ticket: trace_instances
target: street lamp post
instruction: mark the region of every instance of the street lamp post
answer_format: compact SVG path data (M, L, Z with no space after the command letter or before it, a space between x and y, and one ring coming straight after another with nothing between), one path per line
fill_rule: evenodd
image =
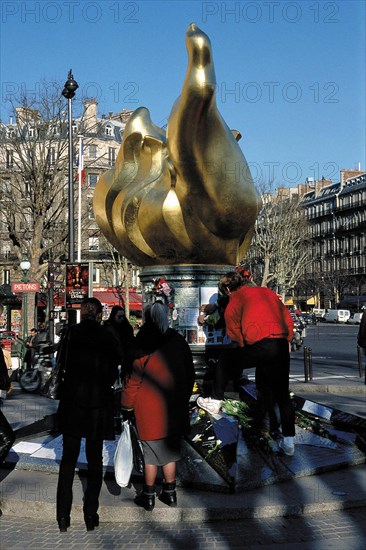
M23 297L23 331L22 329L23 335L23 340L24 346L27 337L28 331L28 296L27 292L24 292ZM28 274L31 264L27 259L23 259L21 263L20 262L20 267L23 272L23 276L22 281L26 283L28 280Z
M63 96L68 99L68 140L69 162L68 192L69 214L68 226L69 230L69 254L68 252L69 262L74 263L74 200L73 177L73 141L72 118L72 100L78 87L79 87L73 76L71 68L68 74L68 79L65 83L62 93Z

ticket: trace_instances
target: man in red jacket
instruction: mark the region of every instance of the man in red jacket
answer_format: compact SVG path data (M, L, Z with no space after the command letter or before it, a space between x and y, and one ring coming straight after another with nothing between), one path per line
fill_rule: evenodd
M229 272L220 279L220 291L229 297L229 302L225 310L226 333L237 346L223 353L218 363L214 383L214 398L198 398L197 404L206 410L218 412L230 374L234 374L234 380L239 378L243 368L256 368L255 376L258 393L258 414L257 423L261 423L267 413L271 414L277 403L280 414L283 438L278 445L287 455L292 456L294 452L294 438L295 432L294 413L289 394L290 343L293 336L293 322L288 310L273 291L267 288L246 285L238 273Z

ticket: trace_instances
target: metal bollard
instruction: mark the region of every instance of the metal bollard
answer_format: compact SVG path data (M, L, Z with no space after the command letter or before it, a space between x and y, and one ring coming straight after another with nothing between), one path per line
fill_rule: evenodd
M313 378L312 365L312 349L304 346L304 369L305 383L307 383L310 379L310 382Z
M363 369L362 352L362 348L359 346L357 346L358 365L359 371L359 375L360 379L362 377Z
M308 349L305 345L303 349L304 359L304 371L305 383L307 383L309 378L308 368L307 355L307 349Z
M313 372L312 355L312 348L308 348L308 364L309 378L312 382L313 378Z

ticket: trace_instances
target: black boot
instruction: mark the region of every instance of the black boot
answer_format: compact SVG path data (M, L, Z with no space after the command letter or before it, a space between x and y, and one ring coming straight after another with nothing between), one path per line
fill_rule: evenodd
M162 491L159 497L159 500L164 503L171 507L176 507L177 505L176 484L175 480L174 482L167 483L163 483L162 486Z
M152 511L155 505L155 485L150 486L145 484L143 486L143 490L141 494L135 497L134 502L137 505L142 507L146 510L148 511Z
M58 517L57 520L59 527L60 532L67 532L67 528L70 527L70 516L66 517Z
M84 519L87 531L91 531L94 530L95 527L99 526L99 516L97 513L90 515L86 515L84 512Z

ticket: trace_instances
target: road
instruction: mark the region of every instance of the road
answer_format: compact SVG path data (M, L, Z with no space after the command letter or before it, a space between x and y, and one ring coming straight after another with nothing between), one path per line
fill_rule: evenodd
M320 360L323 364L334 365L340 365L350 368L350 373L354 371L354 367L357 366L357 341L358 325L337 324L329 323L320 323L315 326L309 325L306 330L305 346L312 348L314 362Z

